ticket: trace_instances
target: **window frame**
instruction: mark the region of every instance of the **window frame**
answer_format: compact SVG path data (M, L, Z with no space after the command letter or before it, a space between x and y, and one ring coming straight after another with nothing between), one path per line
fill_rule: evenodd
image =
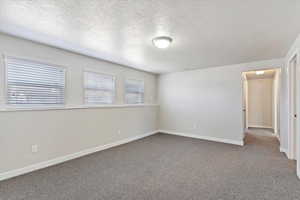
M4 105L8 108L19 110L38 110L57 109L55 108L61 109L66 107L67 99L67 67L58 64L54 64L49 62L40 60L35 58L29 58L22 56L7 55L3 54L2 59L3 57L4 71L4 92ZM48 66L51 67L61 68L63 70L64 78L64 85L63 89L64 91L63 100L63 104L55 104L51 105L43 104L19 105L21 104L9 104L8 99L9 98L8 91L8 60L9 58L22 60Z
M124 81L124 103L127 105L144 105L145 103L145 92L146 94L145 87L145 80L136 78L125 78ZM126 84L127 80L129 80L138 81L142 83L144 91L143 94L143 102L141 103L128 103L126 97L127 92L126 89Z
M115 105L116 103L117 87L117 79L115 74L113 74L96 70L90 69L84 69L82 72L82 99L83 105L90 107L99 107L104 106ZM86 71L88 73L92 73L100 75L109 76L111 76L113 79L113 84L114 88L113 93L113 98L112 103L98 103L94 104L88 103L86 102L86 98L85 94L86 90L85 84L86 78L85 80L85 75Z

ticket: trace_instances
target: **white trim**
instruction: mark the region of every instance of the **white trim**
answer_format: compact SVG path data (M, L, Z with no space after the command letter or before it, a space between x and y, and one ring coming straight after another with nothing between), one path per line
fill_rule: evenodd
M293 140L294 142L295 136L299 134L294 132L294 113L298 113L297 109L295 112L294 107L294 103L296 97L297 99L297 96L293 96L298 94L296 90L296 94L294 94L294 84L298 84L296 82L300 80L294 80L294 76L291 76L291 74L294 74L298 72L298 70L300 62L300 56L299 49L296 49L291 55L287 61L288 79L288 105L289 103L288 112L288 151L287 151L289 159L296 159L295 156L295 147L296 149L298 148L294 146ZM294 69L291 66L291 62L292 62L295 57L296 59L297 64ZM298 77L296 75L296 78L300 78Z
M254 125L250 125L247 127L252 128L261 128L270 129L274 129L274 128L270 126L266 126Z
M286 149L281 147L280 146L279 151L283 153L288 157L288 152L287 154L288 150Z
M243 116L242 115L243 119L244 132L244 136L245 138L246 130L248 130L249 126L248 117L249 119L248 113L249 115L248 109L249 111L248 106L248 81L246 75L246 73L242 73L242 100L243 106L242 110Z
M288 149L282 148L280 147L279 149L281 153L285 153L284 154L289 160L293 160L290 156L288 152Z
M219 138L215 137L207 136L202 136L193 134L177 132L165 130L159 130L160 133L162 133L174 135L187 137L199 139L211 141L223 143L232 144L242 146L244 146L244 141L242 140L235 140Z
M73 159L97 152L114 147L131 142L137 140L141 139L148 136L158 133L158 131L154 131L145 134L136 136L129 138L124 139L119 141L88 149L72 154L67 155L42 162L31 165L21 168L2 173L0 173L0 181L14 177L31 172L51 166L59 164Z
M36 107L32 108L20 107L21 108L16 107L4 106L2 109L0 106L0 112L9 112L28 111L38 111L57 110L64 110L83 109L92 109L117 108L121 108L140 107L149 107L160 106L157 104L111 104L105 105L107 104L103 105L87 105L69 106L63 106L45 107Z
M291 158L289 153L288 149L279 147L279 151L285 154L285 155L288 159L293 160L293 158Z
M277 139L280 144L280 135L279 137L278 133L274 133L276 138L277 138Z

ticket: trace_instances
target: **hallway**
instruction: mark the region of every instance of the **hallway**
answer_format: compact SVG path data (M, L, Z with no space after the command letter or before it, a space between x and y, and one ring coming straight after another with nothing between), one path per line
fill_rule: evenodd
M257 150L259 153L263 153L264 157L266 155L270 155L276 157L281 156L279 157L284 156L284 153L280 153L279 150L280 143L279 143L278 139L274 136L272 131L270 130L272 129L249 128L246 135L245 140L245 149L256 152Z

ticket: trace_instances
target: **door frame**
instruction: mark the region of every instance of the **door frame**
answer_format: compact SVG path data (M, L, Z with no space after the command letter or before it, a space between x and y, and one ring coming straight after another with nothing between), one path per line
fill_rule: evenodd
M242 80L243 80L242 84L243 90L242 94L243 98L243 125L244 131L246 134L247 129L249 128L248 125L248 101L247 103L248 97L248 82L245 74L243 71L242 76ZM244 136L245 138L245 135Z
M297 174L300 179L300 125L297 129L296 127L297 133L296 133L294 129L295 125L295 121L296 121L296 125L300 123L300 116L297 116L296 120L294 119L294 115L295 113L299 115L300 113L300 104L295 109L295 101L299 102L300 98L300 87L296 87L297 91L295 91L295 84L300 86L300 53L299 49L296 49L292 54L287 61L288 79L288 95L289 99L288 101L289 105L288 114L289 123L288 128L288 155L289 159L293 159L297 160ZM292 62L295 60L296 62L296 66L292 66ZM296 144L293 142L296 138ZM296 76L294 75L296 72Z
M279 82L277 90L278 90L278 96L276 97L278 101L278 105L277 111L279 111L276 116L277 118L277 123L280 119L280 117L282 114L280 113L281 105L280 101L281 95L281 84L280 86L282 79L282 68L277 66L271 66L269 67L254 67L252 68L241 72L241 76L242 94L242 105L245 105L244 104L244 101L245 95L247 99L248 97L248 89L245 91L244 85L247 80L245 73L250 72L257 71L276 70L276 73L279 73ZM249 127L248 120L249 119L248 114L248 102L246 101L245 109L246 125L246 129L250 128ZM244 115L243 106L242 107L242 120L244 117ZM244 129L243 132L245 138L246 133ZM280 127L280 124L277 124L277 127L277 128ZM243 128L244 126L244 122L243 120L242 124ZM280 141L280 137L277 137L279 141ZM275 129L274 129L274 133L275 133ZM278 129L277 131L279 131ZM248 83L247 84L248 86Z
M297 90L295 94L295 86L299 81L299 54L298 48L290 57L287 62L288 67L288 71L289 81L288 80L289 88L289 92L288 97L289 95L289 110L288 114L289 112L288 138L288 155L289 159L297 159L295 153L296 155L297 147L299 145L295 145L294 141L296 137L296 135L299 135L299 129L297 133L295 131L295 122L296 120L296 125L298 121L299 123L299 118L298 116L295 121L294 115L295 113L299 113L298 110L295 110L295 101L297 98L297 93L300 94ZM293 62L296 61L296 66L294 66L292 62ZM297 140L296 144L299 144Z

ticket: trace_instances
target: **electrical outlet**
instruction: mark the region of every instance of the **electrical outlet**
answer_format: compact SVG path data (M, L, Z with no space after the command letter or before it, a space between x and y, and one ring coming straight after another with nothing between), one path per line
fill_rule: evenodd
M121 130L118 130L117 134L118 133L119 136L121 134Z
M38 145L34 144L36 145L32 145L31 148L32 153L37 153L38 151Z

